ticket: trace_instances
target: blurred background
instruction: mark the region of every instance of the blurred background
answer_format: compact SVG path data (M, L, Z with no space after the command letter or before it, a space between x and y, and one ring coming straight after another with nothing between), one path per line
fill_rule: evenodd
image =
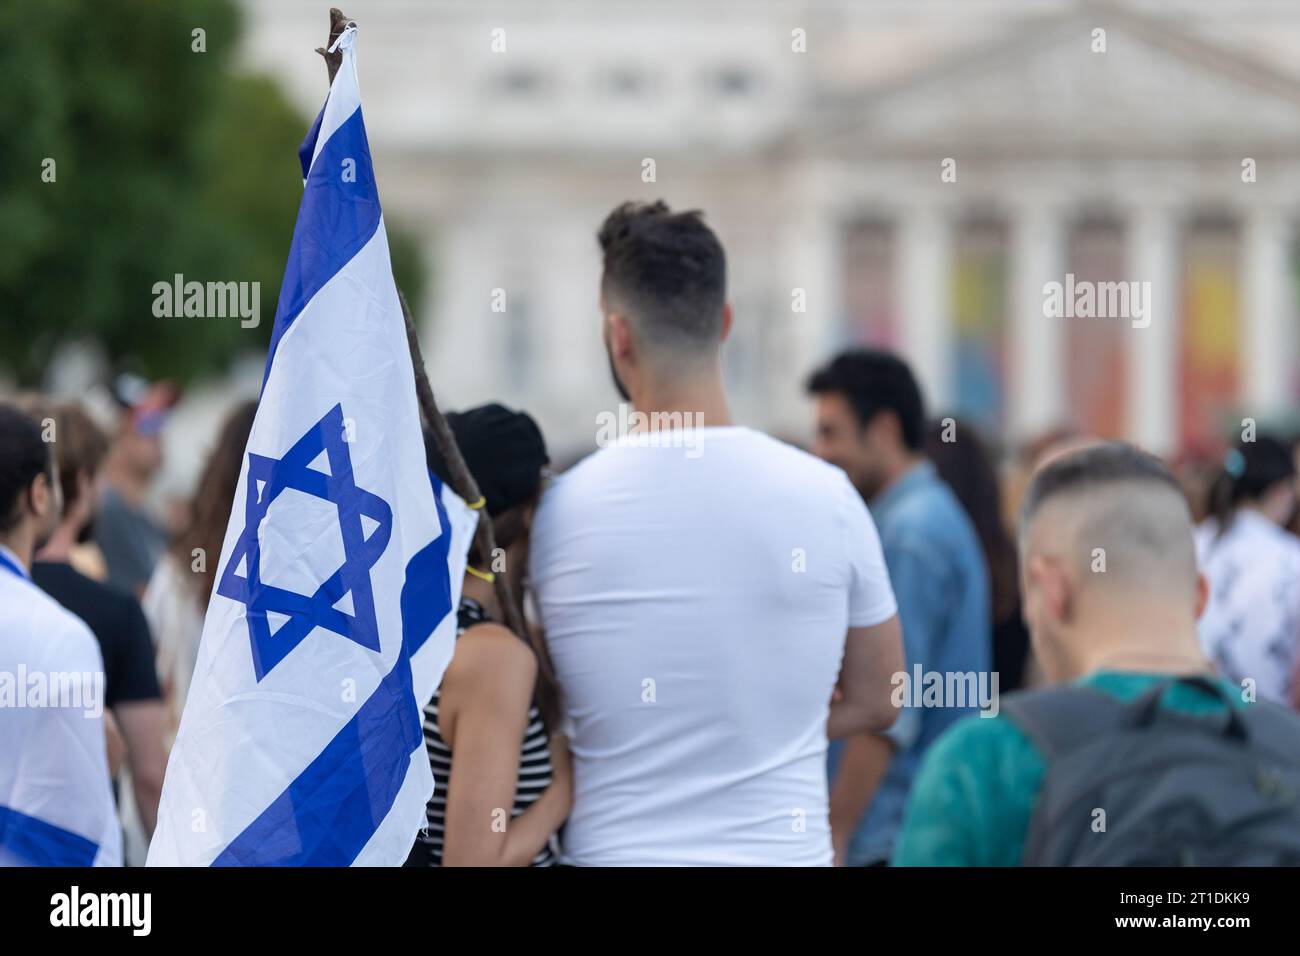
M728 250L736 330L724 354L739 419L799 443L809 436L812 416L801 386L809 370L839 348L861 342L898 349L919 373L931 411L974 422L1006 457L1046 435L1070 430L1130 439L1188 466L1216 461L1244 418L1293 431L1300 390L1296 223L1300 210L1300 4L1275 0L746 0L548 0L352 0L364 109L400 285L414 305L433 386L447 409L495 399L533 411L562 464L594 447L598 413L616 406L599 332L597 226L611 207L629 197L703 209ZM0 39L0 202L0 392L39 388L56 397L92 396L122 371L178 384L181 398L165 429L159 500L188 494L221 417L240 398L256 396L302 185L296 149L324 98L328 0L117 0L109 7L71 0L7 0L10 26ZM186 280L260 282L261 326L243 329L238 318L155 318L153 283ZM1044 317L1044 285L1075 280L1150 282L1149 321Z

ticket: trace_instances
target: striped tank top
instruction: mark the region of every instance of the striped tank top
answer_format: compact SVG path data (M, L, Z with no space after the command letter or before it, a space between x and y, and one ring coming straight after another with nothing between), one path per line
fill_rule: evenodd
M426 808L427 827L419 835L406 863L407 866L441 866L445 829L446 798L452 763L452 753L441 736L438 724L439 694L436 690L423 714L423 733L435 783L434 793ZM542 795L552 778L548 732L534 701L529 710L522 745L512 817L517 817ZM472 626L491 621L479 602L465 598L459 606L457 638ZM531 866L554 866L558 861L557 839L553 836L532 861Z

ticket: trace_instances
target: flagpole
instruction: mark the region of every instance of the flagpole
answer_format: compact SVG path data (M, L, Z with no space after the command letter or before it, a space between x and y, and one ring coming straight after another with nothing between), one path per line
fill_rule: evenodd
M476 481L467 466L451 429L436 402L425 368L416 328L406 298L397 286L414 374L418 404L447 466L452 489L469 504L480 503L475 537L478 553L483 561L491 561L497 549L491 519L481 501L482 496ZM529 636L520 606L515 603L507 573L495 573L493 577L494 588L508 628L528 641ZM326 46L315 50L325 59L331 87L342 60L342 51L328 52L348 24L355 22L336 8L330 8L331 28Z

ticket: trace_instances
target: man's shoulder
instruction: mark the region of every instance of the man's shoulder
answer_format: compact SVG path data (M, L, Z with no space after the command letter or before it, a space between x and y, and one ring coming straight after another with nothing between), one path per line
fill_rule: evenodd
M1029 739L1003 714L987 717L975 715L961 718L932 744L925 756L913 786L894 861L898 865L1014 865L1021 857L1024 841L1045 770L1043 759Z
M1010 717L1002 712L988 716L974 714L960 718L933 745L930 752L937 762L975 757L983 758L1026 757L1037 755L1037 751L1030 739Z
M974 714L962 717L937 738L926 753L917 780L918 789L942 788L959 781L962 788L977 799L999 800L1009 793L1033 796L1041 784L1046 768L1044 757L1026 733L1005 713L989 716Z
M731 450L730 460L741 464L749 478L756 481L767 480L779 487L796 489L800 495L810 501L852 490L848 477L840 467L830 463L795 445L763 432L747 428L737 428L730 431L726 439Z
M32 568L33 579L43 591L80 618L88 619L92 615L98 619L114 622L115 627L131 615L137 601L134 596L120 587L91 578L66 563L36 562Z
M37 625L39 632L33 635L33 641L28 649L29 655L34 655L41 661L68 666L68 659L83 660L91 656L102 663L99 641L85 621L32 582L21 582L24 592L20 597L21 605L28 610L28 619Z
M45 582L49 582L52 588L74 589L92 597L98 602L115 607L127 607L136 599L127 590L107 582L101 581L86 575L71 565L61 562L35 562L33 566L33 579L45 590Z
M950 487L932 470L924 479L913 484L894 510L900 516L912 521L922 521L931 516L947 520L958 514L965 516L965 510Z
M786 483L804 489L809 496L848 488L848 478L841 469L795 446L757 430L741 426L706 430L693 440L696 444L689 449L669 444L647 449L630 440L607 445L588 455L555 479L542 500L552 506L571 500L587 502L592 491L605 486L611 476L621 473L644 474L646 462L635 453L648 450L661 454L676 454L695 459L705 471L714 464L725 465L728 473L738 464L751 479Z
M918 549L929 552L941 553L956 548L979 549L978 537L969 516L950 488L936 476L933 480L919 484L889 511L888 520L880 522L882 538L887 548Z
M796 472L804 474L809 481L823 482L838 488L846 486L848 482L848 477L841 468L826 461L801 448L782 440L760 432L753 432L757 439L756 446L761 453L769 455L778 463Z

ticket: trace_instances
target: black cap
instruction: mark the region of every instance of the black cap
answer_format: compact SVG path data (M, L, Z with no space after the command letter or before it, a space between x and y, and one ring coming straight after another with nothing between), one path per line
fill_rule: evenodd
M540 489L542 468L550 462L543 438L535 420L525 412L511 410L499 404L491 403L459 412L446 414L446 418L468 467L486 501L486 511L495 517L532 498ZM429 466L444 483L451 484L445 461L431 438L426 438Z

